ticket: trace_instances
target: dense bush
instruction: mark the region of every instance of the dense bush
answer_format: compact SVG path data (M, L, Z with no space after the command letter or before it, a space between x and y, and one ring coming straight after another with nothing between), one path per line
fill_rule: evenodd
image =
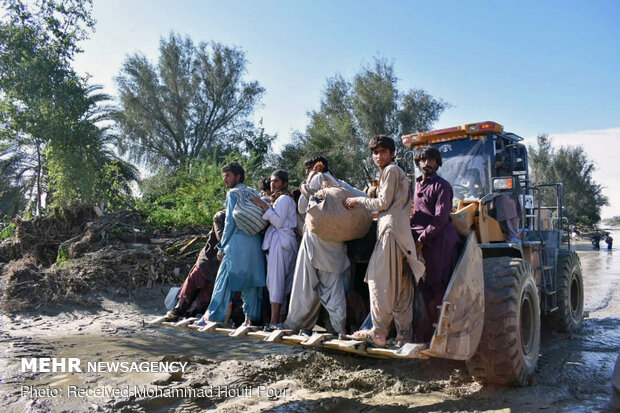
M224 207L226 188L222 181L221 172L221 166L209 159L205 160L194 160L187 166L176 172L162 172L146 180L141 184L142 198L137 204L137 208L148 216L147 221L155 226L174 226L211 225L213 215Z

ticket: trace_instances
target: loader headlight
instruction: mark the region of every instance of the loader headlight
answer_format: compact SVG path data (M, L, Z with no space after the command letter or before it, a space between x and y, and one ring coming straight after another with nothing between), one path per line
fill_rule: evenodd
M494 190L509 190L513 189L514 184L513 179L512 177L503 177L499 178L494 178L493 181L493 186Z

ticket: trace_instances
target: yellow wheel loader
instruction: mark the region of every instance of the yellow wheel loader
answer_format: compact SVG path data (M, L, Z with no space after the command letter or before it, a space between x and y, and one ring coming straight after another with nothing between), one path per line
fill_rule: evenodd
M560 332L571 332L579 327L583 316L583 286L579 257L570 249L569 226L563 215L562 198L562 184L530 185L527 152L518 135L504 132L502 126L494 122L481 122L456 127L402 136L403 145L416 149L428 145L434 146L441 152L443 164L438 173L452 185L454 192L454 211L450 216L464 242L440 309L440 316L428 348L407 344L400 348L378 348L367 346L367 342L351 337L341 339L323 331L315 331L310 337L288 330L262 331L255 327L230 328L214 323L197 326L191 318L175 322L166 322L164 317L153 320L151 324L193 329L200 332L226 334L231 337L252 338L268 342L299 346L330 349L364 356L405 359L434 357L466 361L471 374L486 383L523 386L531 383L539 357L542 317L549 317ZM516 242L509 241L496 217L499 197L513 197L521 206L520 239ZM550 190L554 193L555 205L543 206L543 193ZM366 246L366 252L349 251L350 257L368 255L372 249ZM501 154L502 168L496 168ZM414 169L411 161L406 169ZM414 173L409 173L413 185Z
M579 327L583 317L584 294L579 258L570 248L569 223L563 215L562 195L563 185L559 183L530 185L527 150L520 136L504 131L502 125L494 122L481 122L451 128L402 136L403 144L415 149L428 145L434 146L441 152L443 164L438 173L452 184L454 193L454 211L451 216L458 232L469 239L451 279L442 305L440 319L427 354L437 357L466 360L471 374L488 383L504 385L525 385L531 382L539 358L542 317L551 319L551 325L561 332L570 333ZM498 197L510 197L520 204L519 240L509 240L497 219ZM543 205L544 191L553 193L554 205Z

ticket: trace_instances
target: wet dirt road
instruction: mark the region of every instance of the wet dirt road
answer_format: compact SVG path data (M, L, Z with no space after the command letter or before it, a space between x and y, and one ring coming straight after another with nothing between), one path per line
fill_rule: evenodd
M142 322L160 311L160 297L138 296L122 302L107 300L102 303L103 310L91 311L79 310L0 317L0 411L166 411L187 412L214 409L221 411L296 411L300 412L333 411L435 411L580 412L605 411L610 395L610 378L620 347L620 249L593 251L587 242L576 245L581 261L584 283L586 316L581 331L568 337L543 330L540 362L534 385L523 388L501 388L482 386L469 377L464 363L442 360L388 361L316 352L280 345L266 345L253 340L232 340L216 335L207 335L181 330L145 326ZM151 361L172 360L188 362L188 369L182 377L157 387L152 384L155 380L169 381L170 377L149 373L22 373L19 365L21 357L77 357L84 361ZM165 389L210 389L215 393L205 397L173 397L167 395L84 397L49 397L24 394L23 388L66 390L69 385L85 388L119 388L131 386ZM620 240L620 230L611 232L615 240ZM248 388L256 390L249 393L240 391Z

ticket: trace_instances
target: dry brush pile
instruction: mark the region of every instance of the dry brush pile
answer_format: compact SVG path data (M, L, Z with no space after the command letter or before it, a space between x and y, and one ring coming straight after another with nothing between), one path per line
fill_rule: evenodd
M109 286L132 290L142 287L151 288L158 284L180 283L194 262L197 253L204 245L208 228L196 227L173 230L156 229L146 225L142 215L134 211L124 211L97 218L90 207L67 210L44 217L15 221L16 232L0 244L0 281L1 305L4 310L14 312L53 303L75 303L89 305L97 304L97 292Z

